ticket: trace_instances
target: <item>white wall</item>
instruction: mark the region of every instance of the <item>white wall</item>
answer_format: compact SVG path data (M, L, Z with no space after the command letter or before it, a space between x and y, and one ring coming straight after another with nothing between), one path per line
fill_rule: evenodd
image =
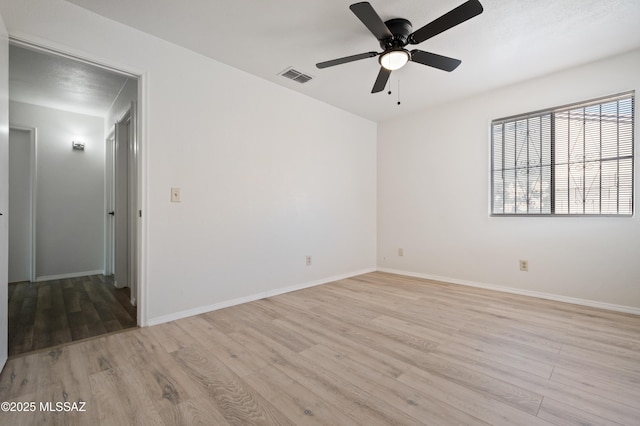
M115 100L105 118L105 130L107 134L105 136L112 130L114 125L129 109L132 102L137 102L138 90L138 85L136 79L129 78Z
M8 301L8 293L7 278L8 270L7 266L8 254L8 141L9 128L8 107L8 36L2 15L0 12L0 214L0 268L0 301ZM3 302L0 305L0 370L4 367L8 354L8 304Z
M148 186L149 190L148 222L149 300L150 317L209 304L213 304L309 282L316 282L375 268L375 172L375 124L186 51L177 51L175 59L154 70L149 80ZM169 203L171 186L181 188L182 203ZM305 266L305 255L313 255L313 266Z
M10 123L37 128L36 273L37 280L51 277L95 273L103 270L104 230L105 211L104 206L104 118L96 117L16 102L10 102ZM72 140L85 141L85 151L72 151Z
M540 217L490 217L490 121L494 119L635 89L640 94L640 50L631 53L512 86L479 96L424 111L408 117L381 123L378 136L378 263L381 268L461 283L508 287L523 292L536 292L640 309L640 221L637 212L635 218L587 217L556 218ZM529 260L529 272L519 272L518 259ZM640 164L636 158L636 188L638 188ZM398 256L398 248L404 248L404 257ZM638 144L638 121L636 117L636 144Z
M32 249L32 217L31 213L32 195L31 187L32 171L32 145L31 132L27 130L20 130L11 128L9 132L10 145L9 150L9 237L8 283L31 280Z
M238 300L372 270L376 268L376 124L257 78L210 59L103 18L61 0L1 0L0 8L10 34L143 74L142 130L143 182L147 193L143 200L145 261L142 265L147 297L145 321L153 323ZM182 203L170 203L170 187L181 187ZM313 255L313 265L305 267L305 255Z

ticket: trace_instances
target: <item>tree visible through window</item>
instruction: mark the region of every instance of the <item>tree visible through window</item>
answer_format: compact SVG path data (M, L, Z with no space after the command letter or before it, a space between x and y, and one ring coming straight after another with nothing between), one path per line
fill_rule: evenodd
M607 98L529 114L492 121L492 215L633 215L634 133L634 92Z

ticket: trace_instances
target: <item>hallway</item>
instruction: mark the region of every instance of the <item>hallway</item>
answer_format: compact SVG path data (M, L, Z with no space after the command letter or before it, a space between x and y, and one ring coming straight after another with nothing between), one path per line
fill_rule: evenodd
M112 277L100 275L89 276L33 283L22 282L9 285L9 356L20 354L137 326L136 308L131 305L129 288L116 289L113 285Z

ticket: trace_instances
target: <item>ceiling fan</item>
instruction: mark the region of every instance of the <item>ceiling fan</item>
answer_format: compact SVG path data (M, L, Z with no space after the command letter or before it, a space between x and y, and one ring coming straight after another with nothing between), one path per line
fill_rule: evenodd
M381 92L385 87L392 71L402 68L407 62L411 61L450 72L460 65L460 60L416 49L410 51L405 48L409 44L413 45L418 44L478 15L483 12L483 8L478 0L469 0L428 24L413 32L411 22L402 18L396 18L383 22L369 2L361 2L353 4L349 7L352 11L378 40L383 51L379 53L373 51L349 56L318 63L316 66L321 69L359 60L379 56L380 70L371 93Z

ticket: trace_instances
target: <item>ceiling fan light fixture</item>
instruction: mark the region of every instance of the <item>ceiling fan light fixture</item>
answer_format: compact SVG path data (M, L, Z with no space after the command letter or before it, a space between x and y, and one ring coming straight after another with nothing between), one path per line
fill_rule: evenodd
M397 70L403 67L410 59L410 53L405 49L395 49L386 52L381 55L379 61L381 66L388 70L392 71Z

